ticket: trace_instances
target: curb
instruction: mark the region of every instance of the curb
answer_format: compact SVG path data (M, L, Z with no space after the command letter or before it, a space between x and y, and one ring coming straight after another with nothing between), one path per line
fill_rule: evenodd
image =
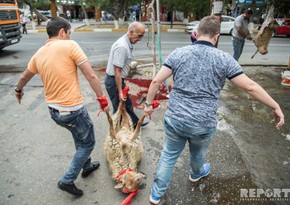
M102 29L100 28L96 28L92 30L94 31L92 32L112 32L112 29L104 29L106 28Z
M105 28L74 28L76 29L71 29L71 32L123 32L121 33L127 32L127 29L123 29ZM36 29L32 29L28 30L27 29L28 33L46 33L46 29L44 28L40 28ZM162 29L161 32L185 32L184 29ZM148 32L148 29L146 29L146 32Z

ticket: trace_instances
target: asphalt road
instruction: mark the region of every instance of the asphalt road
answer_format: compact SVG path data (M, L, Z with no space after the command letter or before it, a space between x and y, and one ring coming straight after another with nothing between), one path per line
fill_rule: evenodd
M84 190L84 196L77 199L57 188L57 182L62 175L72 156L74 148L70 134L51 120L43 96L43 88L39 76L35 77L25 88L25 95L21 105L17 105L14 94L14 86L21 73L14 73L9 71L19 71L24 68L30 56L46 39L46 34L30 34L22 39L25 44L21 47L15 46L8 47L0 53L0 70L5 72L0 73L0 154L0 205L40 205L71 204L86 205L90 204L109 205L121 204L127 195L114 188L115 183L111 178L103 152L103 143L108 131L108 123L104 114L97 116L99 107L88 84L81 75L81 84L86 106L95 124L96 146L91 157L101 162L101 168L86 179L78 178L75 185ZM278 131L271 121L270 110L253 100L249 96L227 83L222 93L218 116L219 123L217 135L209 148L208 159L212 166L212 172L208 177L196 183L188 182L189 166L188 148L185 149L176 165L170 188L160 204L165 205L185 205L200 204L235 205L240 204L251 205L290 204L290 192L287 198L283 195L279 197L263 194L259 197L241 197L241 190L253 191L262 190L269 192L276 190L290 190L290 142L287 138L290 133L290 88L281 86L281 72L287 67L283 66L244 66L245 73L262 85L280 104L286 117L286 124ZM142 129L142 139L144 144L145 152L138 169L147 176L143 183L138 194L133 201L132 205L140 205L149 204L148 200L157 161L162 148L162 142L164 138L163 125L163 117L166 106L166 101L162 101L160 108L153 113L152 122ZM96 51L106 53L107 48L119 35L115 34L73 33L72 38L79 42L88 54L90 60ZM161 38L169 46L187 44L187 34L168 34ZM97 41L101 46L95 47L91 38L97 35L104 35L103 40ZM146 59L147 51L137 48L136 57ZM230 37L226 36L221 38L220 46L227 46ZM97 74L103 86L104 71L96 69ZM275 44L287 44L287 38L274 39ZM137 108L137 114L141 116L142 110ZM276 54L281 60L285 54ZM179 35L183 37L173 41ZM254 61L259 60L255 56Z
M76 32L71 34L71 38L80 44L84 51L87 55L92 65L96 67L101 66L106 64L111 46L122 34L117 32L108 33L88 32ZM19 43L5 48L0 52L0 64L3 69L4 65L8 70L12 70L16 68L20 68L26 66L31 56L44 44L47 39L47 34L43 33L32 33L27 35L23 35L23 37ZM251 57L257 49L251 41L246 41L243 53L239 61L243 65L288 65L288 61L290 54L290 38L282 37L276 38L276 37L271 40L268 48L269 53L266 55L257 54L252 60ZM171 51L177 47L181 47L190 44L189 36L186 32L166 33L167 32L161 33L161 52L164 59ZM137 42L134 54L136 60L147 61L153 61L153 52L151 44L151 34L146 33L141 42ZM232 54L232 48L231 37L227 35L221 35L218 48ZM158 52L156 49L157 58L157 62L159 62Z

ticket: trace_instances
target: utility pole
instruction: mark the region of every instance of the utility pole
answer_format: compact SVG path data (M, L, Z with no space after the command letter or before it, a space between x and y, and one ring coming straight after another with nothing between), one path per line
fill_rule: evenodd
M149 4L148 10L150 13L150 20L151 26L152 32L151 30L152 36L152 50L153 60L153 64L152 77L154 78L156 74L156 43L155 38L156 40L155 35L155 19L154 4L155 0L151 0L153 1Z
M160 0L156 0L156 8L157 22L157 27L158 41L160 46L160 23L161 25L160 18L160 8L159 4L160 6L159 1Z

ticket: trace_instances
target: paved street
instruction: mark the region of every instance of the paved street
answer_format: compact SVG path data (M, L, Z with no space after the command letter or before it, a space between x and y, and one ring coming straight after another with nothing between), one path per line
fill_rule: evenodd
M212 172L208 177L196 183L191 183L187 180L189 172L189 155L187 147L178 161L174 170L174 175L170 188L160 204L165 205L190 205L194 204L203 205L211 204L222 205L234 205L239 204L252 205L290 204L290 141L286 139L290 134L290 88L281 86L281 73L288 63L289 51L289 39L281 38L276 38L271 40L270 48L275 50L279 46L281 53L276 51L262 57L257 55L253 60L249 59L252 47L248 42L240 64L249 65L244 67L245 73L262 85L280 104L286 117L286 124L278 131L271 121L270 110L252 99L244 93L227 83L223 92L218 114L219 123L217 135L209 148L208 159L212 166ZM109 205L120 205L127 195L114 189L115 183L111 178L103 152L103 144L108 131L108 124L104 112L98 116L99 107L94 95L84 78L81 74L82 89L85 99L85 104L95 124L96 146L91 158L101 161L101 168L86 179L79 177L76 182L77 186L84 190L84 196L77 199L57 188L57 182L62 175L72 156L74 148L70 133L58 126L51 120L44 99L43 87L38 75L25 87L25 96L21 105L17 105L14 94L14 86L27 63L31 52L35 52L47 37L43 33L25 35L22 40L23 44L14 45L0 52L0 121L0 171L0 204L7 205L56 205L66 205L71 204L86 205L90 204ZM142 139L144 143L145 152L138 169L145 174L146 178L138 193L131 205L142 205L149 204L149 196L156 165L162 148L162 142L164 138L163 125L163 117L166 106L166 101L162 101L160 108L154 112L151 123L142 129ZM98 76L103 84L104 73L101 69L111 44L120 34L105 33L97 34L92 32L83 34L73 33L72 37L83 47L95 67ZM169 53L172 47L186 45L189 41L188 35L180 33L179 45L175 39L177 34L163 34L164 54ZM265 195L258 197L255 193L253 198L241 196L241 190L256 190L260 189L272 191L285 189L289 191L288 197ZM143 40L136 51L136 58L148 60L150 56ZM220 45L221 49L230 50L229 36L222 36ZM97 58L96 52L103 50L102 58ZM137 71L133 78L138 77L142 72ZM142 110L137 108L137 114L142 116ZM133 90L138 89L137 85L131 84ZM89 37L95 38L95 40L85 40ZM284 45L280 46L282 41Z

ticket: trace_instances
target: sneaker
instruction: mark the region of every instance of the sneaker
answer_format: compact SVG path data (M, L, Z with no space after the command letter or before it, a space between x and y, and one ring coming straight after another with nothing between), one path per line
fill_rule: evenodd
M199 175L201 176L195 177L191 177L193 176L189 175L189 180L192 182L196 182L200 180L202 178L206 176L210 173L210 170L211 168L209 163L204 163L204 171Z
M153 205L157 205L160 201L160 197L155 196L153 193L151 193L150 198L150 203L155 204Z
M60 181L58 183L58 188L71 194L77 196L81 196L83 195L83 191L77 188L74 183L72 184L66 184Z
M84 170L83 171L81 176L83 177L81 178L86 178L87 177L94 171L99 168L100 164L98 161L93 162L91 164L91 168Z

